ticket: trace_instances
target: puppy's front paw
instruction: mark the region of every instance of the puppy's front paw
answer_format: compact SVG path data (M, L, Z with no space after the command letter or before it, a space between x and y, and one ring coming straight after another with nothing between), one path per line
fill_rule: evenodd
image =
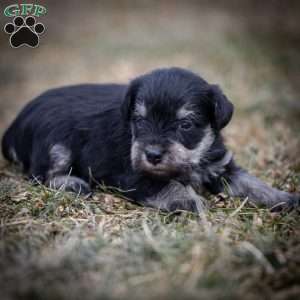
M167 208L167 209L169 212L180 211L188 211L198 213L199 211L196 203L195 200L191 199L187 200L186 198L184 201L176 200L171 202Z
M289 212L296 209L300 209L300 194L290 194L286 193L287 195L285 201L282 202L271 208L271 211L274 212Z
M145 203L148 206L155 207L165 211L172 212L178 210L182 210L194 212L199 213L204 211L205 207L204 202L205 204L205 199L196 193L194 189L190 186L186 186L181 183L177 181L172 181L167 185L157 194L153 196L148 198Z

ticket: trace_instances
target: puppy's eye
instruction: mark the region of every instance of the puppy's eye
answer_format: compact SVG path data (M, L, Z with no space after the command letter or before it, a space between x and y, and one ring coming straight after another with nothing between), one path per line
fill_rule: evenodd
M182 121L179 125L179 129L186 131L190 130L193 126L193 123L190 121L184 120L186 121Z

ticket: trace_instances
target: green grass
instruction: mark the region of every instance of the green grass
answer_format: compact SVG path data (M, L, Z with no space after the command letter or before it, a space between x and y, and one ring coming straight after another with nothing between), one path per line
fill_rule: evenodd
M190 213L168 214L137 206L118 197L119 192L101 185L90 200L68 193L53 191L41 185L31 185L19 170L1 160L0 171L0 283L1 299L229 299L298 299L300 292L300 212L272 213L266 209L253 207L242 199L229 199L226 195L208 196L209 210L202 218ZM40 47L34 50L29 48L11 49L3 40L1 52L7 59L1 64L0 75L7 80L1 87L0 132L5 129L25 102L43 90L55 86L85 82L126 81L153 68L175 65L192 69L213 83L218 83L236 107L234 117L224 134L228 147L233 151L238 162L252 173L274 186L290 192L300 192L299 88L297 83L298 41L290 37L296 33L288 26L295 18L292 11L285 12L279 24L274 16L273 5L256 16L248 7L246 11L195 4L169 4L158 9L155 5L117 8L98 4L90 8L78 2L76 11L52 6L49 1L49 18L44 20L48 30L42 38ZM76 22L76 15L81 17L83 24Z

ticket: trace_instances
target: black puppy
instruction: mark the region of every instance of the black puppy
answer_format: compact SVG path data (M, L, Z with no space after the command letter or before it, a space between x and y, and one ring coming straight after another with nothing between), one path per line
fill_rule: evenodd
M178 209L201 211L203 207L201 194L205 190L215 194L226 190L231 196L248 197L250 201L270 207L292 205L298 201L299 197L270 187L235 165L231 154L224 146L220 132L229 122L233 113L233 106L216 85L211 85L194 73L178 68L156 70L134 80L128 85L82 85L59 88L45 92L27 105L4 135L2 147L4 155L7 159L21 164L26 173L53 188L62 188L76 192L89 193L92 186L97 182L120 188L126 196L141 204L169 211Z

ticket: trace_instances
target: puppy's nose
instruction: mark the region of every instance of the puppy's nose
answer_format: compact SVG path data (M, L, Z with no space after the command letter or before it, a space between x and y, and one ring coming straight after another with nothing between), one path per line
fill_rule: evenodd
M146 157L148 161L149 162L154 165L155 165L161 162L163 154L163 153L162 149L158 146L154 146L150 145L152 146L147 146L145 150Z

